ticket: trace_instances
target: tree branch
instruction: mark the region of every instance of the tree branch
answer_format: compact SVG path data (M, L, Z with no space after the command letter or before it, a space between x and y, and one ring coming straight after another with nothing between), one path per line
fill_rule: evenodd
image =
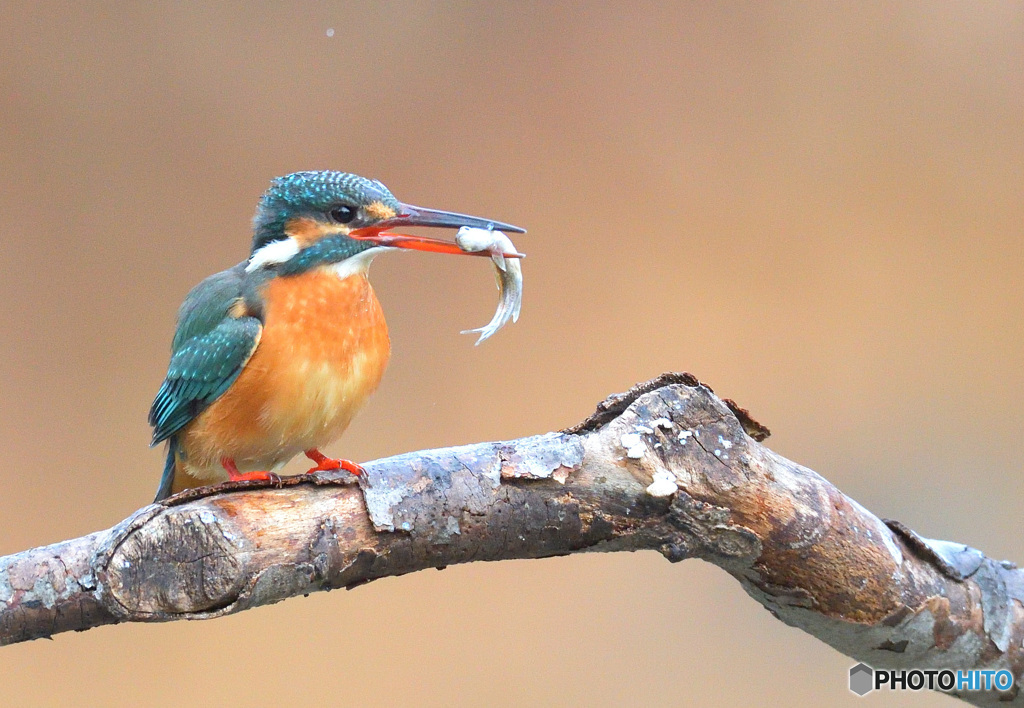
M974 692L960 697L979 705L1017 699L1024 662L1024 576L1011 563L994 561L965 545L924 539L898 522L883 522L812 471L779 456L758 443L768 432L731 401L722 401L689 374L668 374L605 401L587 421L560 433L407 454L370 463L358 481L339 472L285 479L278 488L261 482L232 483L187 492L142 509L110 530L0 558L0 645L118 622L213 618L315 591L355 586L377 578L472 561L547 557L583 551L658 550L673 562L696 557L722 567L779 620L807 631L847 655L881 668L1009 669L1016 679L1010 693Z

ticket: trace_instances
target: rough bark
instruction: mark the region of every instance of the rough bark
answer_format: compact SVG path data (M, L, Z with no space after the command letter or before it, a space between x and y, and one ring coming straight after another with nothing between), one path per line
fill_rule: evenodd
M189 491L143 509L109 530L0 559L0 645L118 622L213 618L311 592L358 585L377 578L472 561L546 557L585 551L658 550L673 562L698 557L723 568L776 617L877 668L1009 669L1016 679L1009 693L971 692L960 697L977 704L1019 699L1024 633L1024 576L1012 563L994 561L965 545L922 538L898 522L880 520L811 470L779 456L759 443L768 433L743 410L686 374L668 374L601 403L593 417L569 430L515 440L411 453L370 463L358 481L342 472L286 479L279 485L248 481Z

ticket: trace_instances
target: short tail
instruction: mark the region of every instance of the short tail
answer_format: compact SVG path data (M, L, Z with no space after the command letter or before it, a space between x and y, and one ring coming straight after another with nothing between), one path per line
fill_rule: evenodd
M154 502L159 502L171 495L176 469L178 446L177 436L175 435L168 439L167 456L165 466L156 495Z

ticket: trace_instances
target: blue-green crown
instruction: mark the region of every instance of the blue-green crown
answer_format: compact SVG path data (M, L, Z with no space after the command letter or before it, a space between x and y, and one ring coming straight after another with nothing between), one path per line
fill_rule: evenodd
M400 204L388 189L380 182L349 173L334 171L303 171L276 178L259 202L254 220L253 252L268 243L285 238L284 227L289 220L301 216L317 216L321 218L329 211L342 205L363 206L376 202L380 202L398 211Z

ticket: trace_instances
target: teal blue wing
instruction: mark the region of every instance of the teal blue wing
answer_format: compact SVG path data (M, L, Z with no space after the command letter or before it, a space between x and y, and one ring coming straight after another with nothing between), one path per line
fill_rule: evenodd
M172 356L166 377L150 409L149 420L154 429L152 443L156 444L176 434L229 388L239 375L258 345L263 325L255 316L233 316L241 297L240 281L242 273L233 269L210 277L189 294L179 313L179 323L172 347Z
M172 344L172 355L193 337L205 335L215 329L229 313L232 307L242 296L242 280L244 276L244 264L209 276L196 286L186 297L179 310L177 327Z

